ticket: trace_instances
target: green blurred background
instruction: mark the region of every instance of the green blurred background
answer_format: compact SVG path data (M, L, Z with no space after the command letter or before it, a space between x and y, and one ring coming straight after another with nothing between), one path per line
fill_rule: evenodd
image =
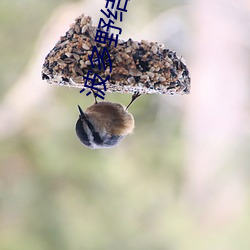
M192 90L190 96L170 96L148 95L139 98L130 110L136 121L135 133L129 136L115 149L91 150L82 146L75 135L74 127L78 116L77 104L86 107L92 104L92 98L79 93L78 89L53 86L41 81L41 70L43 59L59 38L80 13L92 15L96 24L101 15L100 9L104 8L106 1L28 0L1 0L0 5L0 204L0 250L108 250L112 249L157 250L221 250L250 250L250 188L249 184L250 150L250 117L249 85L250 39L250 1L217 0L205 1L164 0L158 1L130 1L122 25L124 38L147 39L164 43L167 48L175 50L185 58L192 76ZM105 99L126 105L132 96L124 94L107 94Z

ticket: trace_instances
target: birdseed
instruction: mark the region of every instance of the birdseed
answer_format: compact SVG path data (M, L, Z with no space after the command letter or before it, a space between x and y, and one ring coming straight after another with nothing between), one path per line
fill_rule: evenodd
M155 93L164 94L188 94L190 91L190 79L189 72L183 58L177 55L176 52L164 48L164 45L160 45L156 42L151 42L143 40L139 42L130 39L127 41L119 40L117 46L99 43L95 41L95 36L97 27L92 26L92 18L83 14L74 21L75 22L67 32L65 36L62 36L55 46L46 57L42 70L42 79L51 84L55 84L61 86L69 86L79 88L83 88L88 71L90 70L102 77L104 80L110 74L110 78L106 83L107 92L133 93L138 92L141 94L151 94ZM100 52L104 46L108 49L112 62L112 73L108 67L104 70L99 70L97 64L93 69L88 56L91 56L94 45Z

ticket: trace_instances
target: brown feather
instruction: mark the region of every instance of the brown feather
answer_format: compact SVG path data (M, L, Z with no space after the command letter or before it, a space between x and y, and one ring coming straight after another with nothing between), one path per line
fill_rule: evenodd
M117 103L107 102L99 102L87 108L85 113L87 115L98 131L106 131L112 135L126 135L132 133L134 128L134 119L132 115L127 111L123 105Z

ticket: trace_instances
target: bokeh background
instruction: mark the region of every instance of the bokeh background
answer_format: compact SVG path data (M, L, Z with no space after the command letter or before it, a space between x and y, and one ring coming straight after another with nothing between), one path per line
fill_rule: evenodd
M158 0L146 0L128 1L128 11L124 16L122 38L127 39L158 41L184 57L189 68L192 79L192 90L189 96L171 96L149 95L140 97L130 109L136 120L136 131L114 149L92 150L82 147L75 135L74 127L78 115L77 104L86 107L94 102L91 98L79 93L79 89L51 86L41 80L41 69L44 58L59 38L82 12L93 17L95 25L101 16L100 9L104 8L106 1L99 0L72 1L68 0L0 0L0 7L0 250L109 250L113 249L128 250L250 250L250 119L250 0ZM132 96L124 94L108 94L106 100L127 104Z

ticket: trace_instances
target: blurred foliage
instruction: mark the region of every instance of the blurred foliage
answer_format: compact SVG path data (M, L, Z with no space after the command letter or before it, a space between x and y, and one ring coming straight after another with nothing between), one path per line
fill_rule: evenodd
M42 27L53 11L56 6L65 2L71 2L68 0L42 0L44 1L36 0L15 0L11 1L5 0L0 0L0 45L0 56L1 54L0 69L0 97L2 97L7 88L15 81L25 68L31 54L34 49L34 46L38 35Z

